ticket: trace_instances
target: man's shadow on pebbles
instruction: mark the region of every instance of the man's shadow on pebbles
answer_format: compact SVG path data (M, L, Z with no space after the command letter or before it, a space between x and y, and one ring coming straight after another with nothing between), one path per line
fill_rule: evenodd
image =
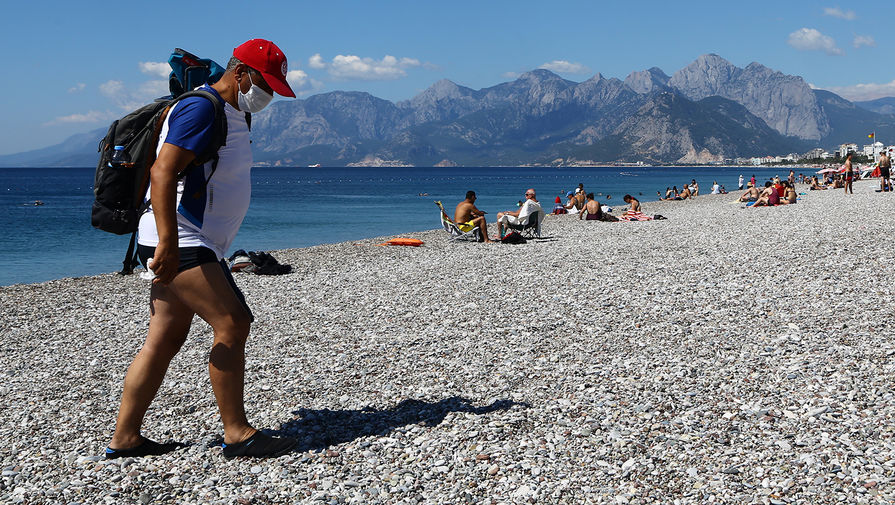
M427 427L438 426L450 412L462 412L482 415L511 408L517 405L528 408L530 404L498 399L488 406L476 407L467 399L460 397L451 397L434 403L417 400L405 400L391 408L379 410L369 406L359 410L299 409L292 413L300 418L284 423L274 434L294 437L298 439L299 443L295 450L300 452L321 450L366 436L385 436L398 427L414 424L420 424Z

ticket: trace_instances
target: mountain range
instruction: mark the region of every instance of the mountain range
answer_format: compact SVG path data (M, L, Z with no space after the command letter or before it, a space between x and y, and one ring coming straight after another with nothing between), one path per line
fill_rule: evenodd
M633 72L623 81L598 74L582 82L573 82L542 68L528 72L511 81L477 91L443 79L411 99L395 103L361 92L335 91L287 101L277 101L253 118L252 133L255 162L262 165L301 166L319 163L325 166L459 166L582 165L622 162L669 163L710 163L738 157L804 152L814 147L831 148L843 142L859 142L875 131L879 139L895 137L895 97L854 104L833 93L811 88L801 77L784 74L754 62L741 69L715 54L706 54L669 76L657 68ZM96 161L96 143L105 133L106 127L71 137L61 144L23 153L0 156L0 166L92 166Z

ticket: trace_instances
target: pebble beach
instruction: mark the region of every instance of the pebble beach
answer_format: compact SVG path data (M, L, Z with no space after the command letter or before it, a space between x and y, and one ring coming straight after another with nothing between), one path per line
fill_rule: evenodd
M300 439L298 450L275 460L224 459L218 444L222 432L207 373L211 329L198 318L148 414L142 434L155 440L189 442L189 447L162 456L106 461L102 455L112 433L125 371L144 339L148 321L148 280L111 274L0 287L0 466L0 503L55 504L289 504L517 504L892 503L895 499L895 331L892 292L895 287L895 193L876 193L876 180L856 182L854 196L840 190L806 191L797 205L752 209L733 202L737 195L703 195L685 202L644 202L644 213L667 216L662 221L609 223L581 221L575 216L547 216L542 239L519 245L450 242L442 229L403 235L424 240L423 247L376 247L391 237L271 252L294 271L282 276L235 275L256 317L247 346L246 407L253 426Z

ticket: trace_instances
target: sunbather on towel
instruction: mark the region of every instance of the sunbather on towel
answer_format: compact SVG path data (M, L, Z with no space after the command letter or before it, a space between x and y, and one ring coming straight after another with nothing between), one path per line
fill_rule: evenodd
M474 204L476 199L476 195L474 191L467 191L465 200L460 202L455 209L454 221L461 230L461 231L466 232L477 226L479 227L486 243L492 242L488 234L487 225L484 215L486 213L478 209Z
M764 206L773 206L778 204L780 199L777 189L773 186L771 182L767 181L765 184L765 189L753 205L753 207Z
M792 184L791 185L788 180L781 183L784 187L784 194L780 199L779 204L783 205L794 204L797 202L797 194Z
M738 201L742 202L746 202L755 201L759 198L760 194L758 189L754 186L750 186L746 192L742 194Z
M507 223L517 225L526 222L527 216L543 210L536 198L536 193L534 189L527 189L525 195L526 200L522 204L518 210L514 211L506 211L497 213L498 233L498 237L503 237L504 227Z
M628 194L623 197L624 202L630 205L630 211L637 212L641 212L640 201Z

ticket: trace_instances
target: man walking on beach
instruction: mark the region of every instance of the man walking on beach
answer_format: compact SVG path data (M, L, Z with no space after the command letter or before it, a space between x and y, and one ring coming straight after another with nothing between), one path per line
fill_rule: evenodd
M245 113L258 113L272 100L274 92L289 97L295 96L286 80L287 60L281 50L270 41L255 38L235 48L224 75L214 85L201 87L222 102L227 123L227 141L220 149L214 171L211 162L199 167L191 164L214 136L214 105L204 97L182 99L169 112L160 133L156 160L150 169L149 209L140 219L138 253L143 263L155 274L150 293L150 315L148 337L126 374L115 431L106 453L107 458L133 457L166 453L182 445L177 443L159 444L140 435L143 419L163 380L169 364L185 342L194 315L198 315L213 328L214 339L209 356L209 374L224 429L223 456L273 457L289 452L297 443L294 439L269 437L251 426L246 417L243 398L245 366L245 346L253 316L222 258L229 248L249 207L252 157Z
M890 173L891 165L891 161L886 151L881 151L878 165L880 170L880 179L881 191L890 191L891 189Z
M741 173L739 176L738 185L738 189L741 190L743 189L744 181L743 175Z
M467 191L465 200L459 203L455 209L454 222L459 227L467 226L470 229L477 226L481 231L484 238L484 242L489 243L493 242L488 235L487 224L485 218L485 212L480 210L475 207L474 203L476 199L476 195L474 191ZM461 228L461 231L465 232L469 231Z

